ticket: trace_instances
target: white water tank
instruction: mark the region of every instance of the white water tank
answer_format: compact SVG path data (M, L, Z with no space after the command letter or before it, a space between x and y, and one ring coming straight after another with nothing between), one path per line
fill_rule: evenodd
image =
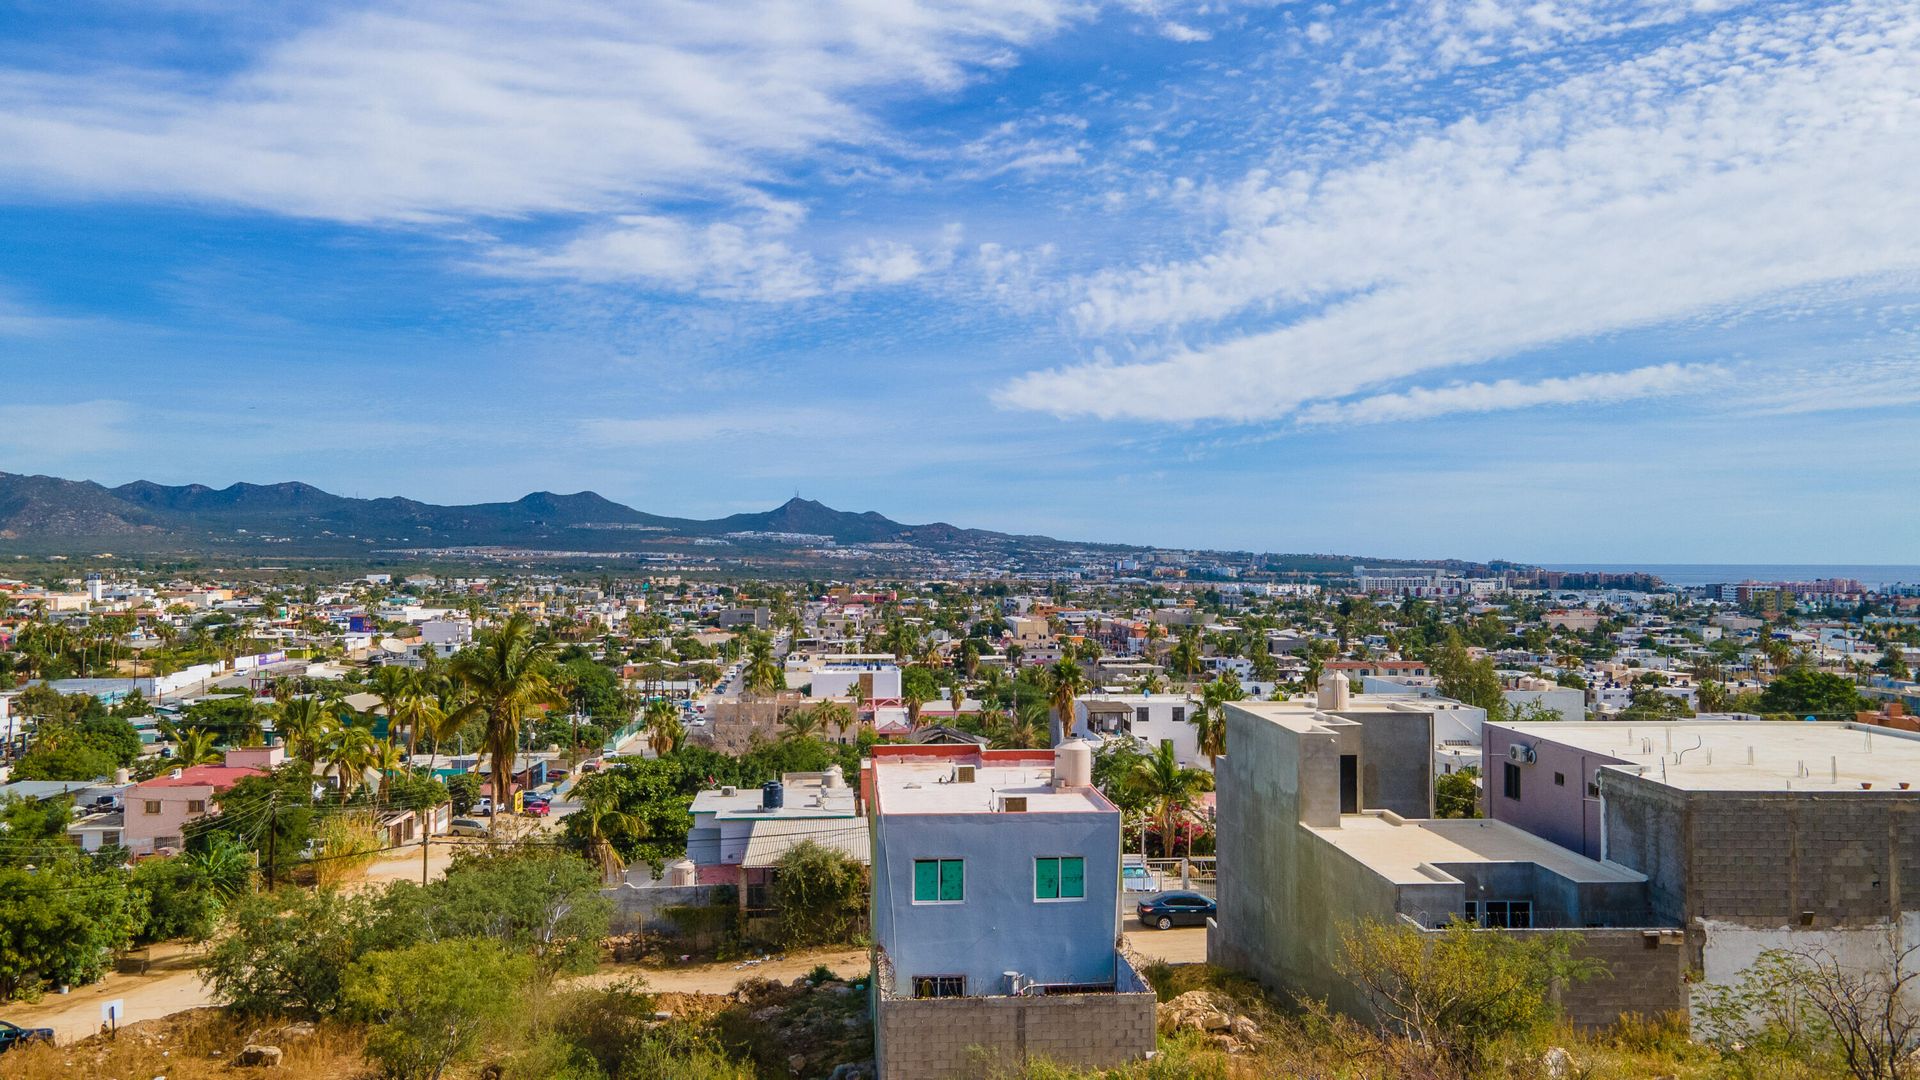
M695 884L697 871L693 861L683 857L667 864L664 869L665 885L670 886L689 886Z
M822 785L825 790L836 790L845 787L844 773L841 767L836 764L828 767L825 771Z
M1061 743L1055 750L1054 786L1061 788L1083 788L1092 786L1092 774L1093 752L1091 746L1083 740L1074 739Z

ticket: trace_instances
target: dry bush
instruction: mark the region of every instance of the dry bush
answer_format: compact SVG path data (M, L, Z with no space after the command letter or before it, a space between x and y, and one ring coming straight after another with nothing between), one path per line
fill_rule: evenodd
M163 1076L171 1080L226 1080L258 1071L234 1068L231 1060L250 1042L277 1045L283 1050L282 1066L277 1075L292 1077L324 1077L348 1080L367 1074L362 1060L365 1032L356 1026L331 1023L316 1024L312 1035L282 1039L277 1021L241 1021L217 1009L201 1008L157 1020L124 1026L113 1036L97 1036L66 1046L31 1045L6 1053L3 1071L8 1080L117 1080Z

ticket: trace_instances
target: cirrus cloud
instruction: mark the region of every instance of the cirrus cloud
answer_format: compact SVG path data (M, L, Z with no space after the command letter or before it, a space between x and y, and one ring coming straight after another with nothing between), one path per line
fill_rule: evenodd
M1713 313L1737 313L1809 284L1866 278L1920 265L1920 245L1894 224L1920 216L1920 10L1884 0L1738 19L1573 79L1504 108L1414 136L1372 159L1283 175L1255 174L1210 199L1230 224L1205 256L1095 274L1083 282L1072 318L1089 335L1165 340L1157 357L1127 364L1106 359L1026 374L1000 389L1002 404L1059 414L1179 421L1273 421L1308 407L1452 368L1515 356L1536 348Z

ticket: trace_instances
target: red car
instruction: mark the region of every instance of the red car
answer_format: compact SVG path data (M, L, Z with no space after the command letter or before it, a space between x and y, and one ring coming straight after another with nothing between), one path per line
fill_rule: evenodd
M529 816L548 816L550 812L550 805L545 801L537 801L529 800L524 803L522 814Z

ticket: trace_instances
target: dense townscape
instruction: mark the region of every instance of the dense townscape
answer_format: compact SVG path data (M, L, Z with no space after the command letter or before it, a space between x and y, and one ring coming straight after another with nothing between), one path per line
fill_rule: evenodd
M364 1060L387 1075L642 1076L1275 1075L1346 1046L1372 1049L1324 1075L1620 1074L1882 1076L1920 1023L1901 987L1914 971L1901 929L1920 878L1905 815L1920 807L1920 688L1906 658L1920 649L1920 587L1831 579L1668 586L1654 577L1412 564L1309 572L1197 566L1187 553L1146 551L1049 577L805 580L556 569L229 570L21 556L0 583L0 734L5 738L0 979L19 1076L110 1065L165 1040L249 1062ZM834 949L850 954L786 980L753 977ZM710 968L732 977L699 993L670 989Z

